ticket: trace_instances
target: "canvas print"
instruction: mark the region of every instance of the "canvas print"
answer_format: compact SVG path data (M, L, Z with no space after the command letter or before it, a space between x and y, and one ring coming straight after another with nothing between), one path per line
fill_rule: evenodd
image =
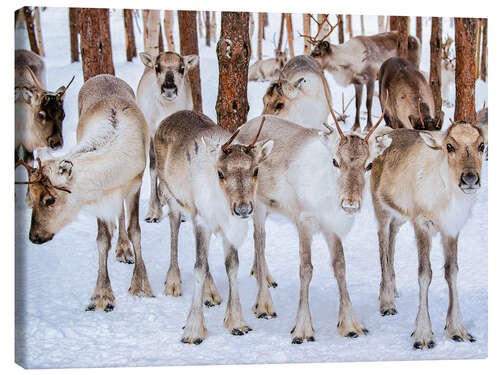
M149 366L451 359L486 358L488 354L488 120L487 19L441 17L227 12L190 10L61 8L27 6L15 11L15 145L16 363L26 368Z

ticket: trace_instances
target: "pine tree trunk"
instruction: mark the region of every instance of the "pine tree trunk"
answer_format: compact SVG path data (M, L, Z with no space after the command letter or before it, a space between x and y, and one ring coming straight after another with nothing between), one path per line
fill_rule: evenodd
M432 26L430 42L430 68L429 81L434 98L435 112L435 116L440 113L442 105L441 88L441 59L442 29L442 18L438 17L432 17Z
M197 15L198 27L199 37L202 38L203 38L203 25L201 11L197 11L196 13Z
M339 44L343 44L344 42L344 34L343 19L343 15L337 15L338 23L338 40Z
M266 38L265 33L265 29L268 25L269 24L268 17L268 13L264 12L263 15L263 40L267 39Z
M115 75L112 57L112 52L110 34L109 13L109 9L100 9L80 8L79 17L80 26L81 44L82 68L85 81L99 74L110 74Z
M285 14L286 13L282 13L281 16L280 32L279 37L278 45L277 49L280 51L282 50L283 38L284 32Z
M308 13L304 13L303 16L303 29L304 27L303 34L306 35L311 35L311 21L310 16ZM311 52L311 44L309 39L307 38L303 38L304 40L304 54L309 55Z
M481 19L477 19L477 28L476 26L477 34L476 39L477 43L476 47L475 68L475 79L478 80L480 76L480 56L481 50L480 52L481 46L481 33L482 29L481 24Z
M398 25L398 56L402 58L407 58L408 52L408 35L409 17L405 16L400 16L402 17L397 17L399 18Z
M69 8L69 16L70 38L71 62L79 62L79 43L78 38L79 30L80 26L79 17L80 8Z
M422 42L422 17L416 17L416 35L420 42Z
M214 11L212 11L211 20L211 25L210 29L211 39L215 44L216 40L216 12Z
M481 79L486 82L487 76L487 20L486 18L482 20L482 25L483 33L482 31L483 36L482 43L481 66Z
M163 34L162 30L161 21L158 24L158 31L159 29L158 36L158 43L159 53L161 53L165 51L163 40Z
M40 9L39 7L35 7L35 15L36 33L36 37L37 37L40 54L41 56L45 56L44 46L43 41L41 30Z
M145 52L151 54L149 55L155 56L159 54L159 43L160 23L159 10L143 10L144 34L144 48Z
M263 13L258 13L258 31L257 50L257 58L258 60L262 60L262 42L264 29L263 22Z
M198 46L198 42L196 22L196 11L178 11L178 18L180 41L180 53L182 56L189 55L199 55ZM202 112L202 106L201 85L199 64L189 71L189 78L191 86L193 105L195 111Z
M246 122L249 107L247 95L247 87L249 56L249 14L246 12L222 12L221 21L221 31L220 38L217 44L217 53L219 64L219 79L218 96L216 106L218 124L229 131L233 132L242 124Z
M378 19L378 33L383 33L385 30L385 17L383 16L378 16L377 21Z
M126 51L126 55L127 61L132 62L133 57L137 56L136 46L135 42L135 38L133 22L133 13L132 15L133 10L129 9L123 9L124 25L125 31Z
M40 54L40 52L36 38L34 24L34 19L32 13L31 7L27 7L26 5L23 9L28 35L31 51L32 51L37 54Z
M389 25L390 31L398 31L398 27L399 17L397 16L389 16Z
M174 41L173 36L173 11L165 11L164 14L164 25L165 39L166 37L168 51L175 51Z
M353 38L352 23L352 15L347 15L347 30L349 35L349 39L351 39Z
M205 40L206 46L210 46L211 39L210 30L210 11L205 11L205 29L206 27L205 34Z
M456 95L454 121L465 121L470 122L474 121L476 116L475 105L475 64L471 64L475 57L477 19L469 18L455 18L455 34L456 66L455 78L456 88Z
M288 37L288 44L290 52L290 56L293 57L294 57L293 38L293 28L291 15L290 13L286 13L286 25Z
M362 15L360 16L361 30L361 35L365 35L365 29L364 20L364 16Z

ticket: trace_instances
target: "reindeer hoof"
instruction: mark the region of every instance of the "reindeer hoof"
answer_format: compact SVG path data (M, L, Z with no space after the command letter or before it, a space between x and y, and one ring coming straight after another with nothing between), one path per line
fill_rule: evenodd
M381 310L381 314L382 316L395 315L398 313L396 309L394 308L386 308L388 309L383 309Z
M423 345L422 342L418 341L417 341L413 344L413 348L417 350L421 350L423 349Z
M245 333L241 330L237 328L233 328L231 332L232 335L239 336L243 336Z
M276 288L278 285L278 283L274 281L270 283L269 286L269 287Z
M96 304L95 303L91 303L86 307L85 311L95 311L96 307Z
M349 332L346 336L348 338L357 338L359 336L358 333L357 333L353 331Z
M109 312L113 311L114 307L113 305L108 303L108 304L105 305L104 310L105 312Z
M430 340L427 344L427 347L430 349L434 348L436 344L435 343L432 339L431 342Z
M292 344L301 344L303 343L303 339L300 337L294 337L292 340Z
M209 308L212 307L216 306L215 305L214 303L208 300L207 299L204 303L205 306Z
M145 221L149 223L159 223L160 221L160 219L155 217L149 217L145 218Z
M188 338L184 338L184 336L181 340L182 343L189 344L199 345L200 344L203 342L203 339L199 338L192 340Z
M309 342L314 342L315 341L315 337L314 336L310 336L305 339Z

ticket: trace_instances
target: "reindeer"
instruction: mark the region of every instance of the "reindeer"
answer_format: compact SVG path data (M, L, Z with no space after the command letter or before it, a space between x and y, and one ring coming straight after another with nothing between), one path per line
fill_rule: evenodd
M386 111L385 119L386 125L395 128L402 128L426 130L440 130L442 125L442 121L444 114L442 111L438 114L436 112L432 91L427 81L422 73L411 63L406 59L398 57L391 57L382 64L379 74L379 97L381 105L388 98L388 107Z
M202 307L206 292L217 294L207 263L209 245L212 234L220 233L223 239L226 270L229 282L229 294L224 325L233 335L243 335L252 330L244 320L239 299L237 279L238 263L238 248L246 238L248 223L246 219L252 215L255 207L255 192L260 181L259 166L269 155L273 146L273 141L256 142L264 122L263 117L259 130L249 144L231 144L239 132L237 131L232 135L221 127L216 125L205 115L192 111L178 111L161 122L154 138L154 146L158 163L158 174L162 191L167 191L171 232L171 261L166 280L166 294L180 294L180 274L177 261L178 232L182 214L188 214L193 223L196 242L195 285L192 303L181 342L199 345L207 336Z
M266 115L266 127L262 132L263 138L274 140L273 152L259 167L260 180L257 190L257 199L253 218L255 254L253 267L259 290L253 310L257 318L271 318L277 316L268 287L273 279L269 273L264 254L266 232L265 222L269 212L276 212L285 216L295 223L299 237L300 271L300 300L295 325L291 332L291 343L296 344L315 340L308 299L309 285L312 277L311 250L312 235L316 232L321 232L328 244L333 268L338 285L340 298L338 330L341 335L347 337L357 337L368 332L354 314L345 279L345 265L342 241L351 229L356 214L361 209L367 172L371 169L371 161L389 145L390 139L386 136L370 138L383 116L365 137L354 134L344 135L331 108L338 132L326 125L327 131L308 129L283 119ZM245 143L250 139L260 119L256 118L243 125L236 140ZM325 80L323 88L328 102L327 89Z
M79 99L80 115L77 130L77 145L65 155L60 157L37 157L38 167L34 168L23 161L19 161L16 166L22 165L28 169L30 177L26 183L33 205L29 240L37 245L51 241L55 234L72 221L82 209L86 209L97 217L97 245L99 253L99 265L96 289L86 310L92 311L98 308L107 312L113 310L115 301L107 270L107 258L111 243L115 219L121 212L124 200L126 201L128 221L128 238L133 243L135 263L129 294L139 296L152 296L151 290L141 252L141 232L138 219L140 189L146 162L149 137L147 124L136 104L132 89L122 80L110 75L100 75L88 80L80 90Z
M263 60L259 60L255 62L249 67L248 78L249 81L268 81L273 80L278 78L280 72L286 64L287 60L287 51L280 51L279 49L275 49L275 57Z
M162 52L156 57L144 52L139 54L145 68L137 89L137 103L144 115L149 126L151 139L149 155L150 165L150 178L151 184L149 208L145 220L150 223L157 223L161 220L162 212L162 207L159 200L157 188L158 182L157 176L155 154L152 140L159 123L167 116L177 111L187 109L193 109L193 103L190 82L188 76L189 71L198 65L199 59L196 55L181 56L173 52Z
M394 265L395 238L399 229L404 222L410 221L414 229L418 251L419 307L413 335L415 349L431 348L435 346L428 308L428 290L432 277L432 273L429 255L433 236L440 231L445 258L445 278L449 287L449 305L445 329L447 335L455 341L475 341L474 337L468 333L463 323L458 301L457 278L458 269L457 260L457 245L460 232L470 215L477 191L481 185L482 158L487 137L487 126L481 127L476 121L472 123L453 122L446 132L418 131L411 129L396 129L389 134L392 142L389 148L373 162L371 178L371 191L375 213L378 223L379 248L382 273L380 287L380 311L382 315L392 315L397 313L394 299L396 292Z
M363 86L366 86L367 92L366 106L367 112L367 123L365 128L367 132L372 126L371 113L375 82L380 68L384 61L389 58L397 55L397 32L388 32L369 36L357 36L340 45L334 45L324 40L317 40L311 37L311 43L315 46L311 54L320 64L322 68L330 72L338 84L343 87L351 84L355 85L356 101L356 115L352 130L357 132L360 128L360 114ZM409 35L408 42L408 60L418 68L420 59L420 44L417 38Z
M33 152L36 148L45 147L57 149L63 146L62 124L65 116L63 107L65 94L75 77L65 86L62 86L54 92L47 90L45 63L39 55L27 50L15 50L15 125L16 129L15 140L15 160L23 160L32 166L33 160Z
M264 106L262 114L271 114L309 128L323 129L323 123L327 122L329 113L328 105L325 98L322 87L323 77L323 72L321 66L311 56L301 55L290 59L281 72L277 81L272 82L263 98Z

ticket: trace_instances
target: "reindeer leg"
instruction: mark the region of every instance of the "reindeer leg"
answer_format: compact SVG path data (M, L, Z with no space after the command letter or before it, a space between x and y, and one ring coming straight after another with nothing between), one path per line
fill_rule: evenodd
M146 268L142 257L141 242L141 229L139 223L139 209L140 187L142 176L141 174L138 184L138 189L127 197L126 205L128 210L127 214L128 218L128 232L129 238L132 243L134 251L135 261L134 269L129 290L130 295L139 296L153 297L150 284L148 278Z
M204 285L203 295L203 299L205 306L209 307L213 307L221 304L222 300L217 290L215 283L209 269L208 263L207 265L207 273Z
M366 104L367 114L367 123L365 128L364 131L367 132L371 129L372 125L371 115L373 98L374 92L375 81L373 79L369 79L367 83L366 82L367 92Z
M178 242L179 230L181 222L181 213L177 210L174 209L173 204L169 200L169 210L170 234L171 241L170 260L170 265L166 276L164 292L165 295L169 295L177 297L182 295L180 270L178 264Z
M98 275L95 290L89 304L86 309L86 311L93 311L96 309L102 309L107 312L112 311L115 303L115 298L111 286L109 278L107 266L108 252L111 247L111 228L110 224L100 219L97 219L98 232L97 237L97 245L99 253L99 262Z
M257 300L252 309L257 318L275 318L277 315L274 308L270 292L268 286L276 287L277 285L272 279L267 268L265 257L265 238L266 234L265 229L265 222L267 215L266 207L262 203L257 201L253 218L254 226L254 264L250 273L256 277L258 288Z
M305 222L297 222L297 227L299 235L300 271L300 297L295 326L291 331L292 340L292 344L301 344L305 338L308 341L315 341L313 328L308 299L309 297L309 287L312 277L313 267L311 261L311 251L312 231Z
M208 253L210 234L209 230L197 217L193 217L193 222L196 245L196 260L194 268L194 290L191 308L186 323L181 341L184 343L195 344L200 344L206 338L207 332L204 322L203 307L203 287L207 272L208 262Z
M392 218L389 228L389 235L388 258L388 264L391 281L394 291L394 297L399 297L396 285L394 265L395 245L395 240L400 228L404 222L395 218Z
M229 293L226 312L224 322L224 326L232 335L241 336L252 330L244 320L239 296L237 275L239 266L238 251L225 237L224 240L225 264L226 271L229 283Z
M362 99L363 85L361 84L354 84L355 88L355 94L356 114L355 121L352 128L352 131L359 131L360 129L360 111Z
M430 349L434 347L435 345L433 338L430 316L428 310L428 290L432 277L432 271L430 261L431 236L430 235L427 228L421 223L414 222L414 227L418 250L418 257L419 265L418 270L419 290L419 307L416 321L415 330L412 334L414 341L413 347L416 349L422 349L426 347Z
M368 332L358 320L355 315L353 309L346 283L345 272L346 274L343 246L339 237L334 233L326 233L325 236L328 243L335 277L337 281L339 292L340 301L339 306L339 318L337 326L339 334L344 337L355 338Z
M118 235L118 239L117 241L115 255L116 253L116 260L123 263L132 264L134 263L134 259L133 255L131 251L130 243L127 231L126 232L125 217L125 212L124 201L122 204L122 209L119 218Z
M446 325L445 330L447 335L455 341L459 341L460 342L466 340L472 342L476 341L472 335L468 333L464 326L458 300L457 279L458 268L457 259L457 247L458 237L449 237L442 234L442 241L445 258L445 278L448 284L449 290L449 306L446 321Z
M150 159L150 190L150 196L149 207L148 212L146 216L145 221L149 223L157 223L161 221L162 213L162 207L159 199L158 192L158 181L156 167L156 156L154 150L153 142L151 139L149 155Z
M28 151L23 147L23 160L30 165L33 166L34 162L34 156L32 152ZM33 203L31 197L29 193L29 186L28 184L25 200L26 205L31 208L32 206L33 208ZM28 182L30 178L30 173L31 172L27 171L28 175Z

